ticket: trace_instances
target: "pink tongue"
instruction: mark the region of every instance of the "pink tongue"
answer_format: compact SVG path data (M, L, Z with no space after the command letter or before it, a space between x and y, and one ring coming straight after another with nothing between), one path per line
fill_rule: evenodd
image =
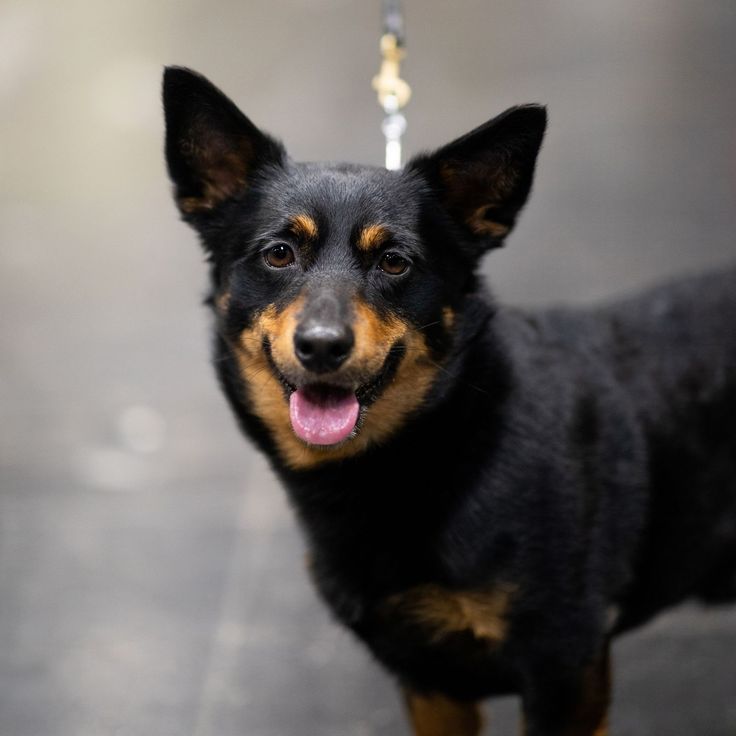
M307 389L298 389L290 395L290 417L293 430L299 438L311 444L320 445L332 445L340 442L349 436L357 423L359 412L359 404L354 393L337 394L331 393L324 394Z

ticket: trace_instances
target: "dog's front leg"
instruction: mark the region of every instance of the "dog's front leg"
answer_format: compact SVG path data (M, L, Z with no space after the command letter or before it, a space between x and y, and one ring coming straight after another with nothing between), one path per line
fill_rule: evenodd
M454 700L438 693L422 694L408 689L404 692L410 720L412 725L414 736L477 736L481 733L483 722L480 706L477 702L472 701L468 702Z
M522 732L523 736L607 736L608 711L610 703L610 689L611 683L609 654L607 646L605 651L590 665L571 675L561 676L560 671L551 665L538 672L530 684L529 690L523 697L524 718Z

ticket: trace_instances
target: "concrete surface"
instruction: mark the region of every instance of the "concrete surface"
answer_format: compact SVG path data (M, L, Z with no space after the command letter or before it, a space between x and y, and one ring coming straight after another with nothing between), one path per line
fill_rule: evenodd
M193 235L176 220L161 157L160 72L163 63L186 64L207 74L237 100L255 121L284 139L296 158L381 162L380 115L368 82L377 69L378 3L341 0L122 2L7 0L0 6L0 97L3 135L0 150L0 736L398 736L407 732L393 686L349 636L333 625L304 580L302 545L281 492L263 463L237 434L208 366L206 315L199 305L206 273ZM736 7L732 0L558 1L409 0L406 4L410 55L404 72L414 88L406 146L413 152L444 143L512 104L535 100L549 104L551 124L532 201L508 247L488 260L487 272L499 298L522 303L589 302L674 274L698 271L736 259ZM618 644L613 733L637 736L736 735L736 610L675 611ZM493 734L515 733L515 702L507 699L492 709Z

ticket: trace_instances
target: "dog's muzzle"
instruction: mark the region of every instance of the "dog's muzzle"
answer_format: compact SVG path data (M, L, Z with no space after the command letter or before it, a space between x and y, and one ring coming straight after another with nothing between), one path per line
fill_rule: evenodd
M294 333L294 354L309 376L314 376L314 380L309 380L290 395L290 417L293 430L305 442L318 445L334 445L346 440L355 432L360 414L360 405L354 391L320 379L324 376L337 372L350 356L355 344L355 336L350 322L352 318L348 296L342 289L324 288L309 294Z

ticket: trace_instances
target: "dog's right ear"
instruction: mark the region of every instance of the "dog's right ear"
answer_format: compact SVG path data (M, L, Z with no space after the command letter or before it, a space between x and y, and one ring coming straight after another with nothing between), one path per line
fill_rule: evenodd
M166 67L163 81L163 98L166 126L165 151L169 174L174 185L174 195L179 208L186 219L206 214L216 209L222 202L240 195L248 188L255 173L264 166L283 164L286 153L281 145L263 133L218 89L202 76L188 69L177 67Z

